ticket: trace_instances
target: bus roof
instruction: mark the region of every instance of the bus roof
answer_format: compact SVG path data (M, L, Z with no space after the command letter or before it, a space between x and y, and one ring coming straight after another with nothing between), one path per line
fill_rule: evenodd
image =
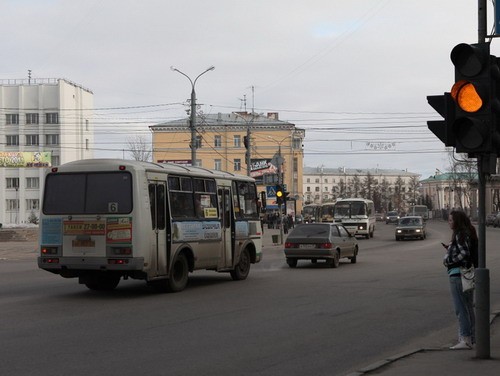
M58 172L74 172L75 170L102 171L106 171L121 166L132 168L136 170L152 171L179 174L184 174L188 175L193 174L205 177L219 178L234 179L250 181L255 181L254 178L246 176L218 170L212 170L201 167L186 166L169 163L157 163L131 160L104 158L99 159L85 159L66 163L56 167Z

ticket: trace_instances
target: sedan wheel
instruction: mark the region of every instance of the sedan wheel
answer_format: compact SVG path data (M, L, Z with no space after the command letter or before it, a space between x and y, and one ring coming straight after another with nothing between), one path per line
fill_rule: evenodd
M298 260L296 259L291 258L287 258L286 261L289 267L291 268L295 268L297 266Z
M339 264L339 255L338 251L336 251L333 258L331 259L329 259L330 267L333 268L338 268Z

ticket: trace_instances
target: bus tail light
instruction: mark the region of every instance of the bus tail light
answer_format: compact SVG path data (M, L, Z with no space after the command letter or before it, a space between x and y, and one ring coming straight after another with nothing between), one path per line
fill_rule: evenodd
M124 265L129 263L129 260L127 259L108 259L108 264L113 265Z
M59 258L43 258L41 259L43 263L50 264L59 264Z
M43 247L42 246L41 251L42 256L49 255L56 255L58 252L58 248L56 247Z

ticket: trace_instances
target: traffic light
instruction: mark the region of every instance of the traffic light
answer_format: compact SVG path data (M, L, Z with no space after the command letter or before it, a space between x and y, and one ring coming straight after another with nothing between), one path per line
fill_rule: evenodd
M451 59L455 67L455 83L451 90L451 96L456 104L455 119L452 127L456 140L456 151L472 154L481 153L495 153L500 145L500 137L496 126L500 105L497 96L497 88L500 72L496 57L490 55L490 43L483 43L470 45L462 43L456 46L451 53Z
M286 205L286 203L289 199L290 192L286 192L285 190L283 197L283 201Z
M260 193L261 197L261 206L264 210L266 207L267 201L266 197L266 193L265 191L261 191Z
M276 197L276 202L278 205L282 205L284 202L284 190L282 185L276 185L275 189Z
M469 44L462 43L454 47L451 53L451 60L455 67L455 81L450 93L445 93L441 96L427 96L428 102L444 119L444 121L428 121L428 128L447 146L454 146L459 153L468 153L470 157L474 157L478 154L496 154L500 147L500 135L499 131L500 119L500 102L498 98L500 94L500 76L499 59L491 55L489 43Z

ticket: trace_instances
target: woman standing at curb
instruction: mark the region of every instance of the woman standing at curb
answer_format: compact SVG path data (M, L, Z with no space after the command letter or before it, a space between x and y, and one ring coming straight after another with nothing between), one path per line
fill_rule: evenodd
M462 266L470 267L473 263L474 257L471 256L471 252L475 252L474 248L477 243L477 234L469 219L463 211L452 210L449 215L448 222L452 232L451 242L447 245L443 244L447 251L443 262L447 270L449 276L451 293L454 306L459 325L459 336L458 343L450 348L454 350L459 349L471 349L475 341L475 317L473 303L473 290L463 291L461 279L460 268Z

